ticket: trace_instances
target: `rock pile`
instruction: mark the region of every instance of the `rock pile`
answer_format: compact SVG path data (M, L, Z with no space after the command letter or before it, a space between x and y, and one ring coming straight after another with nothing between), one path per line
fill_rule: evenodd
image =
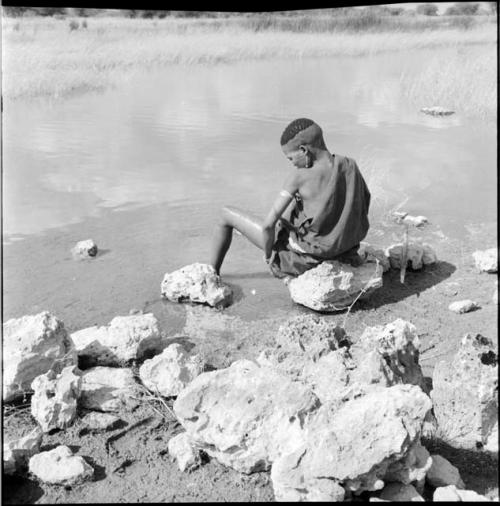
M232 291L229 286L222 282L220 276L216 274L215 270L211 265L199 263L193 263L170 273L166 273L161 284L161 292L163 296L172 301L179 302L188 301L208 304L214 307L224 307L228 305L232 302Z
M31 315L16 319L11 319L3 324L3 396L4 402L9 402L21 397L31 389L31 384L36 377L47 372L59 364L71 365L76 364L76 354L72 343L62 322L46 311L35 315Z
M462 339L460 348L452 360L442 360L435 365L433 376L433 389L431 393L435 414L438 422L438 436L450 445L457 448L474 449L479 449L492 446L491 438L498 438L498 358L491 341L479 334L475 336L468 334Z

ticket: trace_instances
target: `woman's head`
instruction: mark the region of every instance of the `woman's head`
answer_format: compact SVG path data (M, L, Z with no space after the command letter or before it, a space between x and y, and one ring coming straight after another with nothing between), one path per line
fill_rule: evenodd
M296 167L301 168L308 168L311 163L309 159L311 154L313 155L317 150L327 150L323 137L322 129L312 120L305 118L298 118L290 123L285 129L282 134L280 142L283 152Z

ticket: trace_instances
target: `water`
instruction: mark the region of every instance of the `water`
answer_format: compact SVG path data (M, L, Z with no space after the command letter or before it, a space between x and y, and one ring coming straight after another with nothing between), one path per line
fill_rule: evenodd
M46 234L75 224L70 236L77 241L79 228L94 237L99 229L112 252L124 228L116 220L116 212L127 213L126 224L143 209L142 251L164 247L163 272L194 261L206 261L218 209L224 204L237 205L264 217L292 167L280 151L279 139L286 124L297 117L310 117L321 125L330 151L355 158L372 192L369 239L388 244L385 215L395 207L430 218L436 237L462 239L474 225L496 222L496 130L489 124L471 120L459 114L443 118L426 116L402 96L399 81L402 72L418 72L432 52L421 50L368 57L244 62L238 64L210 66L174 66L134 77L117 89L100 94L86 94L69 99L22 101L5 104L3 151L3 228L6 247ZM225 267L228 277L255 279L263 274L262 256L237 237ZM14 278L14 265L7 260L4 270Z

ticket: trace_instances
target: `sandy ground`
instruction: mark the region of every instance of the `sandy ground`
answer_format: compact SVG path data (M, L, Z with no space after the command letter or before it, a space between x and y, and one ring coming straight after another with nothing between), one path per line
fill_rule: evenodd
M182 265L199 260L199 237L180 237L173 249L172 238L161 239L160 221L152 219L160 209L154 207L138 211L111 214L105 222L95 219L4 246L4 318L17 317L47 309L63 320L69 332L95 324L106 324L115 316L134 308L153 312L159 321L164 335L201 353L213 367L225 367L238 358L255 358L265 346L272 346L278 326L289 317L310 311L293 304L284 285L264 271L259 259L249 261L245 273L237 273L230 263L225 278L235 288L236 302L223 312L201 306L175 304L159 299L159 286L164 273L179 266L180 258L168 254L173 250L182 251ZM90 462L96 470L94 481L70 488L49 486L28 477L3 480L4 501L8 503L136 502L187 501L268 501L274 499L268 472L245 476L208 459L200 468L191 473L181 473L166 451L169 438L182 430L177 422L164 419L147 404L140 404L134 411L120 413L124 425L110 432L98 434L84 433L79 421L65 431L58 431L45 437L42 450L48 450L59 444L67 444ZM386 273L383 286L369 300L359 302L347 317L346 331L355 341L366 326L382 325L401 317L415 324L421 339L421 364L426 376L431 377L436 361L449 358L456 350L459 342L466 333L480 333L497 343L498 325L498 307L492 301L497 275L476 272L471 254L475 250L496 246L496 227L479 227L464 241L441 240L434 243L440 262L419 272L408 272L404 286L399 281L399 273ZM436 449L458 467L467 488L492 497L498 494L497 462L487 455L440 446ZM4 438L9 439L26 434L35 424L27 409L8 409L4 416ZM74 262L69 255L69 246L89 235L103 245L99 256L87 262ZM467 298L477 301L481 309L459 316L447 309L450 302ZM231 255L251 255L244 241L235 240ZM339 323L345 314L322 316Z

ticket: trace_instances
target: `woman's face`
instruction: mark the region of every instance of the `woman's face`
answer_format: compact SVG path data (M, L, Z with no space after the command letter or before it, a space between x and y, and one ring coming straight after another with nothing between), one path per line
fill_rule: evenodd
M308 168L308 153L307 149L303 146L299 146L298 148L291 147L287 145L282 146L282 150L285 155L291 162L295 167L300 168Z

